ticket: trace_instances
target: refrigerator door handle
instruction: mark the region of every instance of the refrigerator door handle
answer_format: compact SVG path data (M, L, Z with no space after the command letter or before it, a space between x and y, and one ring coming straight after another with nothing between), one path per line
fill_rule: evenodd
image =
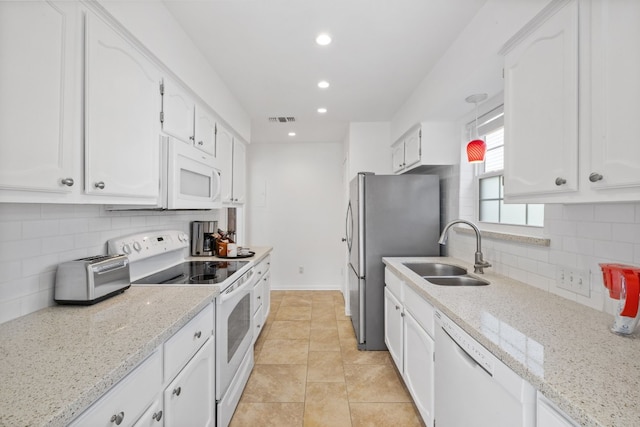
M353 215L352 211L351 202L349 201L346 214L345 225L345 230L346 240L349 252L351 252L352 245L353 241Z

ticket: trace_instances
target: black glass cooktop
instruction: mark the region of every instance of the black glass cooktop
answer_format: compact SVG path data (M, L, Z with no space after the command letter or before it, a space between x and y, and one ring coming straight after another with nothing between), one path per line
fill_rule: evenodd
M134 285L157 284L174 285L205 284L217 284L222 282L248 263L250 261L189 261L183 263L143 278L133 282Z

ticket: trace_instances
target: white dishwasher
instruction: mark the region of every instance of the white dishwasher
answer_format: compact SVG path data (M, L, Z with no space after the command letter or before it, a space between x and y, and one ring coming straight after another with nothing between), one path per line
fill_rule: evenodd
M435 358L435 426L440 427L535 427L535 418L536 392L532 386L501 362L492 354L441 312L436 309Z

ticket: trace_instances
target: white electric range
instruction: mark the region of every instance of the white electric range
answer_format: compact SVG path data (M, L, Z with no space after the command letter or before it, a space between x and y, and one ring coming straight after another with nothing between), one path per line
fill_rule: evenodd
M254 309L251 294L254 284L254 273L248 260L224 260L196 259L188 257L189 236L180 230L162 230L135 234L109 240L108 247L109 254L124 254L128 256L132 286L182 286L186 288L194 286L220 286L220 294L216 297L215 332L216 390L217 426L225 427L229 424L254 364L253 358L251 321Z

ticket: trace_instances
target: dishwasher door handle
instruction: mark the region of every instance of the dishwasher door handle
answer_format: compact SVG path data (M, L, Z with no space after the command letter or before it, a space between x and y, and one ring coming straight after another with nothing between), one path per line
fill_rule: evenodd
M487 373L491 378L494 375L489 371L481 364L461 346L459 344L447 331L445 328L442 328L443 332L452 340L461 356L467 360L469 364L475 367L477 366Z

